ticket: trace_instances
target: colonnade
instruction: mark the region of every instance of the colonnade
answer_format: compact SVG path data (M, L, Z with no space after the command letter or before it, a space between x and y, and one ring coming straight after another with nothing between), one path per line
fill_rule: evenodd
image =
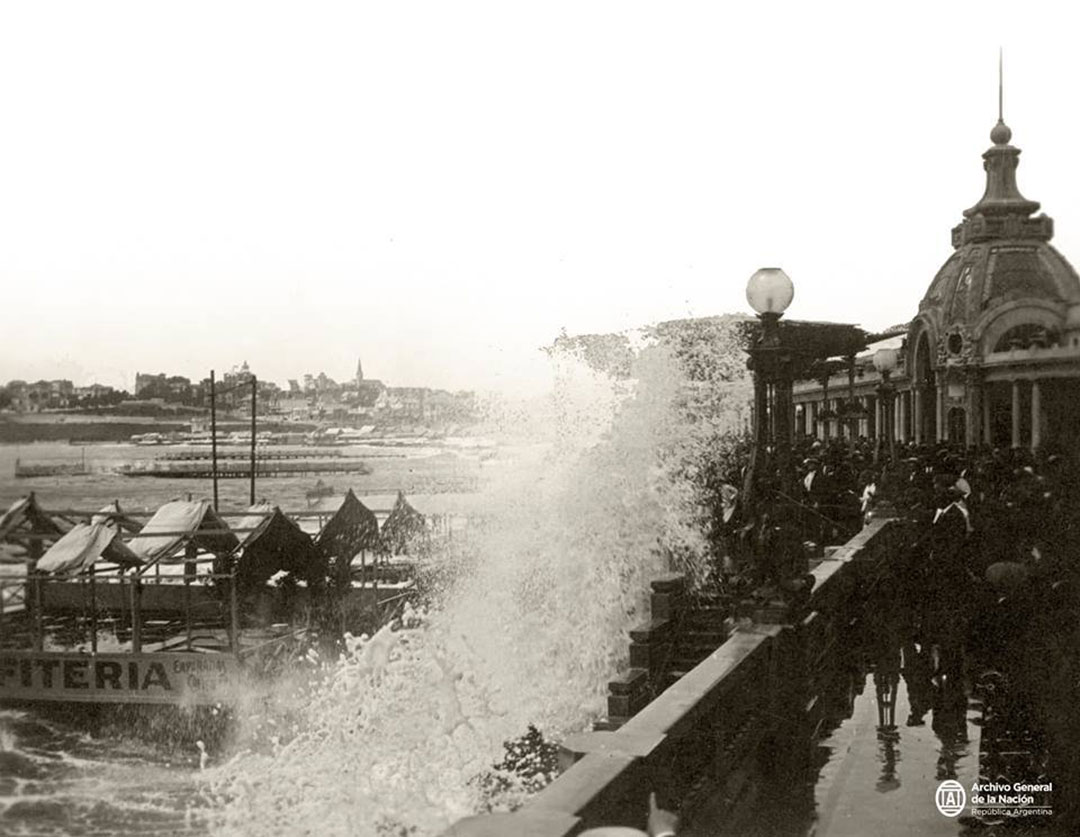
M896 391L893 400L891 432L894 439L902 443L931 444L950 440L950 412L947 384L940 380L920 386L904 386ZM796 404L795 431L825 440L831 438L849 438L853 435L873 439L880 435L885 426L885 412L883 400L875 393L855 398L868 413L854 421L836 417L833 403L805 400ZM1037 449L1044 443L1046 431L1044 395L1040 378L1017 378L1008 381L1010 396L1008 443L1014 448L1026 447ZM1000 384L980 382L968 385L964 406L956 408L964 411L961 443L967 444L1005 444L1006 438L995 438L995 405L1003 412L1004 406L1000 402ZM1026 406L1024 389L1028 385L1031 391ZM821 415L828 407L830 417L822 420ZM999 417L997 431L1002 431Z

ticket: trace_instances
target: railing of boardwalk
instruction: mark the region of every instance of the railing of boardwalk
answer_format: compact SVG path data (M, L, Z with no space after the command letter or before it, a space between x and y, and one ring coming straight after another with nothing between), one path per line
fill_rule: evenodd
M561 742L562 774L518 811L465 818L444 831L444 837L482 837L512 834L534 837L569 837L591 827L614 825L644 828L649 794L655 791L662 807L677 810L685 823L715 821L754 771L786 771L805 748L785 746L793 736L810 735L804 725L813 724L813 714L806 711L829 668L825 665L838 631L845 626L886 558L902 550L909 534L894 521L880 519L831 554L814 569L815 584L808 610L797 624L748 623L740 625L699 663L682 673L679 651L700 622L690 617L692 601L678 576L654 582L652 621L631 633L631 668L609 685L609 717L596 728Z

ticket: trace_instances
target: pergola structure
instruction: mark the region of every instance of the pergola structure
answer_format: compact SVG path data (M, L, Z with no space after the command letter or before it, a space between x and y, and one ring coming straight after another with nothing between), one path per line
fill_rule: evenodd
M813 321L783 320L778 318L769 325L765 320L747 322L745 337L750 357L749 367L754 371L754 445L744 488L747 497L754 501L762 495L758 485L764 475L766 481L776 480L782 493L790 494L793 489L788 483L794 476L791 458L791 424L794 414L792 397L794 382L832 368L829 358L839 355L852 357L867 345L867 333L854 325Z

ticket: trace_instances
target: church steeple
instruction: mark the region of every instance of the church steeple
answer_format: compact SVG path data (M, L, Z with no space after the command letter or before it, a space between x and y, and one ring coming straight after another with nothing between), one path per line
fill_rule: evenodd
M362 366L362 359L358 357L355 379L357 383L364 381L364 376Z

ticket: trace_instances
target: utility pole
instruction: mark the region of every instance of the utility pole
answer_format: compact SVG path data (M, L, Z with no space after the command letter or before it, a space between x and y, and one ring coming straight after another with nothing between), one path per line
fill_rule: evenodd
M210 378L211 433L212 463L213 499L215 513L218 510L219 505L218 486L217 455L216 428L216 395L215 372L211 369Z
M257 390L257 378L253 375L251 379L251 429L250 452L250 505L254 505L256 501L256 412Z

